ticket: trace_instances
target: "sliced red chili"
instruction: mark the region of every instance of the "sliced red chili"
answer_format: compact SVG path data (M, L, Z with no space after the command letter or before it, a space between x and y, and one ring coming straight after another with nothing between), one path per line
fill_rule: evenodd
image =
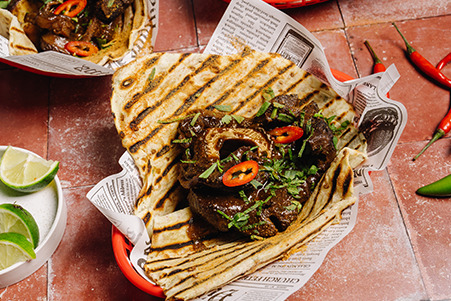
M256 176L258 172L259 168L258 163L252 159L248 161L242 162L230 168L224 173L222 182L225 186L232 187L243 185L253 180Z
M285 144L290 143L299 139L303 136L303 129L299 127L295 126L284 126L286 127L282 127L276 128L270 131L269 134L274 137L274 141L277 143Z
M87 0L68 0L60 5L55 9L54 14L58 15L62 13L67 16L72 18L77 16L86 6L87 4Z
M84 57L89 56L98 52L98 48L93 44L89 42L83 41L71 41L66 44L65 47L71 54Z

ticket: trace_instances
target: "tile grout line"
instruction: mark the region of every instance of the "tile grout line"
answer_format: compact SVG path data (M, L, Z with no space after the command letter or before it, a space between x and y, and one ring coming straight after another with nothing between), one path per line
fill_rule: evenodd
M197 22L196 18L195 9L194 5L195 5L193 0L190 0L191 5L191 9L193 17L194 26L196 38L196 44L199 49L200 47L200 43L198 31Z
M410 235L409 230L406 223L406 220L401 209L401 207L399 203L399 199L397 194L392 180L390 174L388 165L385 169L386 174L393 194L395 198L399 214L400 214L404 228L406 234L408 239L410 248L413 256L420 275L419 274L420 277L424 292L426 293L428 299L426 300L430 300L429 294L424 277L422 269L421 269L419 261L413 245L412 239Z
M49 158L49 149L50 145L49 141L50 131L50 116L51 96L52 92L51 88L53 79L54 78L50 77L48 82L48 86L47 105L47 134L46 132L47 137L46 148L47 146L46 156L47 161Z
M340 0L336 0L337 5L340 15L343 26L342 28L345 36L346 37L346 41L350 52L354 68L354 69L356 72L358 78L360 78L361 77L356 62L354 54L352 50L351 45L349 38L348 31L347 32L348 27L345 20L340 4Z
M50 126L51 118L50 114L51 110L51 103L52 91L51 87L52 87L53 78L51 77L48 82L48 91L47 110L48 108L47 115L47 159L49 159L50 141ZM47 287L46 294L46 300L51 300L50 297L51 289L50 291L51 277L51 265L53 254L49 258L47 262L47 279L46 284L47 282L46 289Z

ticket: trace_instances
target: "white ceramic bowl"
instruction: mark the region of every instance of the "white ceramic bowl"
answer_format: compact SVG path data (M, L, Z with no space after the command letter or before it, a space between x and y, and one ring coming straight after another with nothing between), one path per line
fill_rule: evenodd
M67 209L63 197L61 184L57 176L54 180L45 188L37 192L27 194L14 191L0 182L0 203L15 203L20 205L32 214L38 225L40 232L40 240L36 250L36 259L25 262L17 263L3 270L0 270L0 288L6 287L22 280L30 275L40 268L52 255L61 241L65 230L67 217ZM8 147L6 146L0 146L0 158Z

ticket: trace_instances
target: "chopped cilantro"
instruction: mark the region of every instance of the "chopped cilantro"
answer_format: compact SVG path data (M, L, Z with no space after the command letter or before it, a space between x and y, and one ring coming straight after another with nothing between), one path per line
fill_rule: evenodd
M271 103L269 101L265 101L262 105L257 113L256 112L256 117L258 117L264 114L269 107L270 107Z
M232 116L227 114L223 116L221 120L221 122L225 124L229 124L232 120Z
M185 138L183 139L176 139L172 140L172 143L181 144L186 143L190 143L192 140L192 138Z
M310 175L315 175L318 171L319 170L317 166L315 165L313 165L309 168L308 173Z
M0 8L5 9L7 8L11 0L7 0L9 1L0 1Z
M230 105L215 105L214 108L222 112L230 112L232 108L231 107Z
M248 225L248 221L250 217L248 214L254 210L256 210L257 215L260 215L263 205L271 199L271 195L268 198L263 201L256 201L252 206L248 208L244 211L235 213L233 217L229 216L222 211L218 209L217 212L225 218L230 221L228 224L228 228L234 227L240 230L244 231L255 228L255 227L266 223L265 221L260 221L254 224Z
M237 115L230 115L240 124L244 119L244 117Z
M294 122L294 117L287 114L281 113L280 113L277 118L279 120L286 123L290 123L290 124Z
M152 81L153 80L155 76L156 70L157 69L153 68L148 78L148 81Z
M270 118L273 119L275 119L277 117L278 109L276 108L274 108L271 113L271 114Z
M293 211L295 210L300 211L302 207L302 204L298 201L293 200L290 205L285 207L285 209L290 210L288 211Z
M180 160L181 163L192 164L194 164L198 161L190 160L186 160L188 161L184 160Z
M195 124L197 120L201 113L199 112L197 113L196 113L191 121L190 125L193 127Z
M275 98L275 94L271 87L267 87L269 88L264 89L262 95L265 100L268 101L274 98Z
M277 102L273 102L273 106L276 108L284 108L285 106L286 105Z
M214 163L198 177L204 179L205 179L209 177L214 171L218 166L218 163L216 162Z

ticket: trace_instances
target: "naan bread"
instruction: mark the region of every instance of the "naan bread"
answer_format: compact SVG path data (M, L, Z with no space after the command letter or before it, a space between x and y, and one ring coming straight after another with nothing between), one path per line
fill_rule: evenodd
M21 25L16 16L15 16L6 9L0 9L0 35L8 39L9 41L8 46L10 55L22 55L35 54L38 52L36 48L26 35Z
M146 265L146 272L164 291L168 299L191 299L234 280L294 251L319 234L324 228L340 219L342 211L356 201L353 192L353 169L366 159L366 143L364 138L352 124L355 114L352 106L315 77L299 68L293 63L277 54L255 52L246 48L242 53L227 56L181 53L157 53L140 58L117 70L113 77L111 105L115 124L124 146L132 156L143 180L143 188L135 204L135 213L145 221L147 229L152 238L152 249ZM178 122L174 122L194 110L210 109L215 105L229 105L233 110L228 113L250 118L255 114L264 102L263 92L270 87L275 95L296 94L307 103L315 102L326 117L336 115L335 122L352 121L338 139L338 155L310 198L304 205L298 219L285 231L270 238L259 241L244 240L231 234L218 234L209 227L197 226L189 208L175 210L186 196L177 179L181 149L170 142L176 138ZM202 236L193 236L193 226L201 227Z

